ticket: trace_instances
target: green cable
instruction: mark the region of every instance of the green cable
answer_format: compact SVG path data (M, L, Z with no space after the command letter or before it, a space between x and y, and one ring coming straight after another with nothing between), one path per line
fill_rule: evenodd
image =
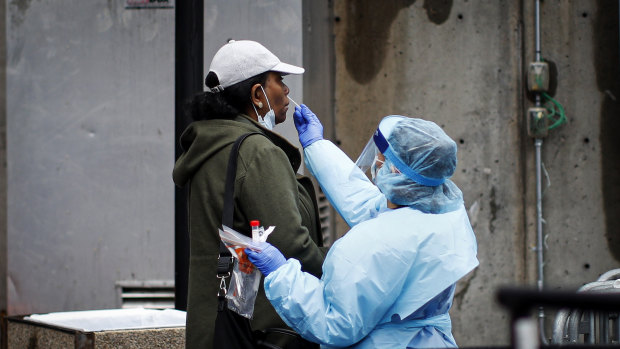
M545 92L541 92L541 95L546 99L545 103L545 107L549 112L547 116L553 123L547 128L550 130L559 126L567 122L565 111L562 105L550 96ZM542 86L542 82L539 77L536 77L536 83L540 86ZM557 119L555 118L556 114L560 116ZM543 58L541 58L541 62L545 62ZM556 106L558 110L556 112Z
M567 120L566 116L565 111L562 105L546 93L542 91L541 95L547 99L545 107L549 112L548 117L553 123L547 128L550 130L564 124ZM556 114L560 116L555 119Z

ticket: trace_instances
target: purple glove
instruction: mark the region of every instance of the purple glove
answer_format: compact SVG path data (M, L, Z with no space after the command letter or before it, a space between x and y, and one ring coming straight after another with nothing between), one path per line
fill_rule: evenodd
M301 145L304 148L319 140L323 140L323 127L316 115L304 104L299 107L295 107L295 112L293 113L294 123L298 132Z
M277 248L270 244L264 241L262 251L255 251L248 248L245 249L245 253L247 254L249 259L262 273L265 277L277 269L281 266L286 263L286 259L283 255Z

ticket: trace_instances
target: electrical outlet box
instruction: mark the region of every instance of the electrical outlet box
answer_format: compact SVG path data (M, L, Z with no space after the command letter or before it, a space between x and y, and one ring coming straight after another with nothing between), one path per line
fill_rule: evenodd
M542 138L548 136L548 130L549 126L547 109L539 107L533 107L528 109L527 116L527 120L528 136L535 138Z
M549 65L545 62L532 62L529 64L528 75L528 87L529 91L534 92L547 92L549 88Z

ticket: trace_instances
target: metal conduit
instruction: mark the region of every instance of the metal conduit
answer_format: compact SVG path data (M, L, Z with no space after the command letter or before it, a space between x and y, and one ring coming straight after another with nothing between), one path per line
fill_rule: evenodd
M543 269L544 261L543 250L544 246L543 235L542 196L542 162L541 158L542 138L535 138L535 145L536 169L536 188L537 228L537 256L538 276L537 285L539 290L542 291L544 284L544 276ZM540 19L540 0L535 0L535 58L537 62L541 61ZM546 345L548 342L545 335L545 316L543 307L539 307L539 331L541 342ZM541 107L541 98L540 93L536 93L535 98L536 107Z
M542 166L541 155L542 139L538 138L535 140L536 154L536 185L537 207L537 254L538 276L537 286L539 290L543 291L544 282L543 265L544 261L543 256L543 248L542 211ZM540 335L542 343L547 344L547 340L545 336L545 316L543 307L539 307L539 311L538 318L539 316Z
M594 312L589 312L589 327L588 344L595 344L595 320L594 315L593 317Z

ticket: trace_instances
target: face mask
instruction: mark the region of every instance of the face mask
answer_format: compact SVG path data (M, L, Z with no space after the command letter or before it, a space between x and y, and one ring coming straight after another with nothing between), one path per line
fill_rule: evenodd
M374 160L371 165L370 169L372 181L374 183L376 183L376 178L377 172L378 170L377 165L378 161L382 165L384 164L384 161L378 159L378 156L375 156ZM380 169L383 166L380 166L379 168Z
M267 129L272 130L275 125L275 113L273 109L271 107L269 101L265 92L262 86L261 85L261 90L262 90L264 94L268 104L269 110L265 115L264 117L260 116L253 103L252 104L258 118L258 122Z

